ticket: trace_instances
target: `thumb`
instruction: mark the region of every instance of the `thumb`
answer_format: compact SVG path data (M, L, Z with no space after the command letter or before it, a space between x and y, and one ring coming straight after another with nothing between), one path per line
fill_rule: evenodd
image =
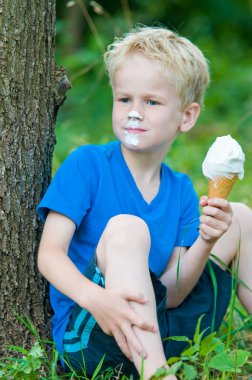
M199 205L202 207L206 206L208 203L208 196L205 195L200 197Z

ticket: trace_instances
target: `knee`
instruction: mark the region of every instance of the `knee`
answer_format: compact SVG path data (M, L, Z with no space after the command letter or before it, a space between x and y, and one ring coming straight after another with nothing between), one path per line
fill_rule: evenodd
M99 242L99 248L107 252L114 251L110 249L113 246L122 247L129 247L128 251L137 252L141 252L145 251L149 253L150 245L150 236L149 229L147 225L144 220L136 216L132 215L125 214L121 214L111 218L107 224Z
M150 235L148 226L142 219L133 215L121 214L111 218L107 224L97 246L96 252L98 265L103 273L106 273L107 260L114 257L114 255L118 256L119 251L121 259L124 254L133 259L141 257L144 261L148 262L150 247Z
M103 238L108 242L117 240L123 243L131 244L133 242L137 243L138 242L144 242L150 245L150 236L149 229L147 225L144 220L136 216L132 215L125 214L121 214L111 218L108 223L103 234Z
M233 213L236 218L241 219L247 218L250 220L252 220L252 211L246 204L239 202L234 202L232 203L231 204L231 208L232 206Z
M231 203L231 205L233 212L234 218L238 223L241 230L244 232L247 230L251 235L252 225L252 211L246 204L238 202L234 203Z

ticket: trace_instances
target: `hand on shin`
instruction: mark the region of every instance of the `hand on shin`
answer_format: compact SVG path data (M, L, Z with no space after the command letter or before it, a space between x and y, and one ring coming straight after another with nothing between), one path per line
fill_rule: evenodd
M131 348L139 355L146 357L147 353L145 349L135 333L133 327L137 327L143 330L153 333L157 332L157 327L137 315L137 314L130 305L131 300L140 304L148 302L144 295L137 291L122 289L105 289L97 287L97 293L95 297L93 295L92 300L89 304L89 310L105 333L109 335L113 335L118 345L126 357L131 360L132 359Z

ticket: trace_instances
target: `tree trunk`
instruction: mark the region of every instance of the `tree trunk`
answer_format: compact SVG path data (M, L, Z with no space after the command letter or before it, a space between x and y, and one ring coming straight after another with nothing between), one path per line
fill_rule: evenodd
M0 354L6 354L5 345L16 344L24 347L31 345L31 339L26 328L16 319L15 312L22 317L26 313L43 336L43 326L47 326L50 312L46 294L46 284L38 272L36 262L36 257L41 230L41 225L36 214L36 207L50 182L52 153L55 142L54 125L58 107L62 103L69 83L64 74L64 70L55 68L54 57L55 33L55 0L0 0L0 256Z

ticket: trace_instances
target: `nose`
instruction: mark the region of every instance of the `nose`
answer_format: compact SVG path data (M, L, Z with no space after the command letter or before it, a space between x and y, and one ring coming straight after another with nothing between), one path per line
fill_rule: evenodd
M137 111L133 110L129 112L128 115L128 119L137 120L143 120L143 116L138 113Z

